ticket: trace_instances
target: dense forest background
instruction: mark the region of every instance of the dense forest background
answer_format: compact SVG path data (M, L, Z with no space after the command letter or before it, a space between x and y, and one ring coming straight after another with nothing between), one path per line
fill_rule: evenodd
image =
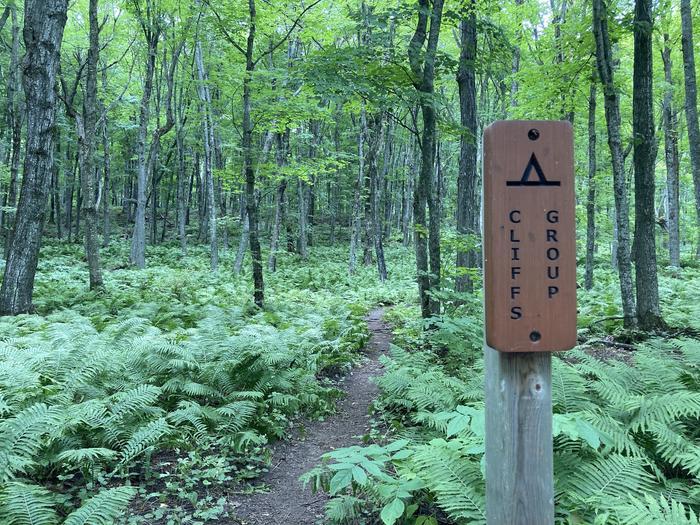
M377 304L387 305L396 345L384 358L368 446L336 450L305 476L306 483L331 495L323 523L483 523L483 422L481 340L481 137L485 126L502 119L568 120L574 129L580 348L554 361L555 457L557 520L563 523L696 523L700 502L700 343L700 149L696 61L700 8L695 0L335 1L24 0L6 2L0 13L0 119L0 236L4 249L0 335L0 523L204 523L209 521L238 523L230 489L251 483L269 461L271 441L287 436L299 413L311 418L329 414L343 390L335 380L359 361L369 334L362 317Z

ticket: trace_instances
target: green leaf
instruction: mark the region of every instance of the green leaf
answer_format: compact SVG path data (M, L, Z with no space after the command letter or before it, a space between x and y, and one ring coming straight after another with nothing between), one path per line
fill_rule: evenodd
M380 516L382 520L385 525L393 525L402 515L405 509L405 506L402 500L396 497L392 502L383 507Z
M339 471L335 474L331 480L329 488L331 496L335 495L341 491L346 488L351 484L353 477L352 471L348 469Z
M451 419L447 427L446 432L448 437L455 435L463 431L469 427L470 418L466 416L462 415L457 415Z
M405 447L409 442L407 439L401 439L403 440L398 440L391 443L384 448L388 452L395 452Z
M351 471L353 479L360 485L363 486L367 483L368 479L367 475L362 468L358 466L354 466Z
M413 452L413 451L409 449L403 449L394 454L391 459L394 460L400 460L405 459L411 456Z

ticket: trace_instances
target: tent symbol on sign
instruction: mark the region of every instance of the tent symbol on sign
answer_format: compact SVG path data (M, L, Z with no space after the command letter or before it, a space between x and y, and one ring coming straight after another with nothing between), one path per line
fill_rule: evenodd
M560 186L560 181L551 181L547 180L539 163L534 153L532 153L531 157L523 173L522 178L518 181L506 181L507 186ZM534 170L537 176L537 180L531 180L530 176L533 170Z

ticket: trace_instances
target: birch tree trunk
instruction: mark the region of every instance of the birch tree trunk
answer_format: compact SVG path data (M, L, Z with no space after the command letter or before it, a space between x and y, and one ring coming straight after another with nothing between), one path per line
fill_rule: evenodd
M664 47L661 54L663 59L666 88L663 100L664 147L667 176L667 191L668 205L667 224L669 235L669 257L670 265L674 267L680 267L679 188L678 117L673 104L673 86L671 52L669 45L669 36L666 32L663 37L664 41Z
M198 77L198 92L202 107L202 119L204 154L204 175L208 206L208 218L210 249L210 265L212 271L216 271L218 267L218 247L217 234L216 211L213 176L213 159L214 139L210 89L208 85L208 76L205 70L202 55L201 44L198 39L195 45L195 59Z

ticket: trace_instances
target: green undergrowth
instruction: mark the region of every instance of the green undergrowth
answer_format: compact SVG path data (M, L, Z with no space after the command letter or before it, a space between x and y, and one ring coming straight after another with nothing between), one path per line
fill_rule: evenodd
M279 271L267 278L267 306L262 312L253 307L248 275L233 276L230 252L223 255L218 273L209 272L206 250L194 246L184 258L174 246L149 249L148 269L141 271L123 268L129 245L121 242L104 251L105 290L88 292L80 245L47 245L43 251L35 298L37 314L0 319L0 525L79 523L213 523L229 514L225 491L240 490L265 467L269 457L267 443L285 436L301 415L319 417L330 412L341 393L330 379L349 370L369 336L363 319L372 304L404 301L408 293L401 273L384 285L377 285L372 268L361 268L356 276L347 277L345 249L316 249L308 262L289 254L281 256ZM405 258L401 249L394 256L400 269Z
M699 525L700 506L700 341L685 337L648 337L633 349L603 359L585 346L553 357L553 419L556 522L564 524ZM372 523L418 525L485 523L483 364L480 297L476 297L434 322L430 340L425 340L416 305L396 305L386 316L394 325L395 345L384 359L385 374L377 381L382 393L375 405L375 416L387 434L370 446L341 449L327 453L320 465L303 477L314 489L328 491L333 497L326 508L328 523ZM680 275L663 272L660 285L665 312L673 331L696 325L700 276L696 269L683 269ZM619 315L614 279L604 272L591 293L579 291L579 324L581 335L591 335L590 323L598 318ZM594 328L599 334L605 331L605 325Z

